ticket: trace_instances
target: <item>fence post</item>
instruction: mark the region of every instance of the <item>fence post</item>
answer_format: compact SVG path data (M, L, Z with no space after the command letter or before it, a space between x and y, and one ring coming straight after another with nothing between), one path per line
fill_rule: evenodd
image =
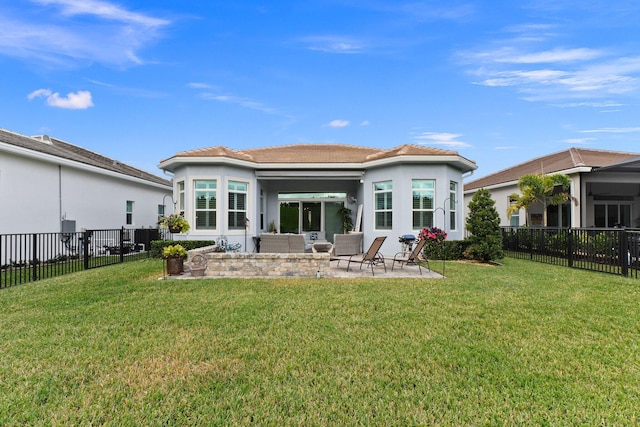
M38 242L37 238L37 234L34 233L32 239L32 255L31 259L32 269L32 281L36 281L37 279L38 260L37 259L37 242Z
M568 230L567 237L567 259L568 267L573 267L573 256L574 252L573 237L573 231L570 227Z
M624 229L620 231L619 247L618 251L619 255L619 260L621 264L621 275L627 278L628 272L628 242L627 233Z
M123 225L120 230L120 235L119 242L120 248L119 252L120 258L120 262L123 263L124 261L124 233L125 229Z
M85 229L83 232L83 255L84 269L87 270L89 269L89 235L90 235L89 231Z

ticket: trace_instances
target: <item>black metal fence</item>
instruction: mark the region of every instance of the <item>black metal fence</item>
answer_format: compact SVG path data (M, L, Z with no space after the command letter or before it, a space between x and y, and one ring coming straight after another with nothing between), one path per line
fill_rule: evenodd
M148 257L152 240L160 239L159 229L122 229L89 230L72 233L60 233L16 234L0 235L0 288L11 286L78 271L105 266Z
M640 255L640 231L628 229L610 229L582 228L565 229L547 228L504 227L502 231L504 249L507 256L551 264L602 272L638 278Z

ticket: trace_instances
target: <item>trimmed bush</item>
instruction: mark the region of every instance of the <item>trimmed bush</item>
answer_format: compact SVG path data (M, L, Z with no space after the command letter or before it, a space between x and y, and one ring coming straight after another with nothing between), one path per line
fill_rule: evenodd
M213 245L215 244L215 240L182 240L178 241L170 240L155 240L151 242L150 256L154 258L163 258L163 251L165 247L172 245L178 244L185 248L188 252L190 250Z

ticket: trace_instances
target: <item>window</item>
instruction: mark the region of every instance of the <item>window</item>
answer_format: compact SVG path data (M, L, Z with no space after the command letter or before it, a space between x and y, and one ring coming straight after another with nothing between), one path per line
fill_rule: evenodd
M382 230L388 230L392 229L392 182L389 181L374 183L374 207L375 229Z
M450 220L449 224L450 230L457 230L457 222L456 224L457 212L456 208L457 206L457 189L458 185L457 182L450 181L449 204Z
M133 214L134 202L132 201L126 201L126 222L125 220L126 225L133 225Z
M181 181L177 183L178 198L177 207L178 212L182 215L184 215L185 205L185 185L184 181Z
M520 211L518 210L513 212L512 212L510 220L510 226L513 227L519 227L520 225ZM509 204L512 205L516 204L517 200L513 198L509 197Z
M260 191L260 229L263 230L264 228L264 220L265 204L264 193L262 189Z
M247 209L247 195L248 183L230 181L228 184L228 226L230 230L245 229L245 221Z
M343 233L342 217L339 213L346 203L347 193L318 192L316 193L279 193L279 221L277 227L281 232L301 233L324 232L327 240L333 242L333 235Z
M194 185L195 215L195 230L215 230L217 227L216 219L217 199L217 180L195 180Z
M613 202L611 203L599 203L594 205L594 225L597 227L613 227L620 226L631 227L631 204L621 204Z
M412 223L413 229L420 229L433 226L434 212L435 186L435 180L412 180Z

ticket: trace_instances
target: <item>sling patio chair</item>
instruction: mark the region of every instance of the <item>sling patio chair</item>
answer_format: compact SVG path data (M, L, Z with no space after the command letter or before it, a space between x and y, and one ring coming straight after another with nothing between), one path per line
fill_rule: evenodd
M419 271L422 276L421 265L422 262L426 262L428 271L430 270L428 258L420 259L421 254L424 247L426 243L426 239L420 239L416 245L410 253L397 253L394 257L392 265L392 272L396 262L401 263L401 268L406 264L418 265Z
M360 263L360 270L363 264L367 264L371 267L372 275L375 275L374 270L374 265L382 265L386 273L386 267L383 255L379 253L379 251L387 236L379 236L381 237L376 237L369 248L366 253L347 256L333 256L329 259L338 261L338 266L340 261L347 261L347 271L349 271L350 265L352 263Z

